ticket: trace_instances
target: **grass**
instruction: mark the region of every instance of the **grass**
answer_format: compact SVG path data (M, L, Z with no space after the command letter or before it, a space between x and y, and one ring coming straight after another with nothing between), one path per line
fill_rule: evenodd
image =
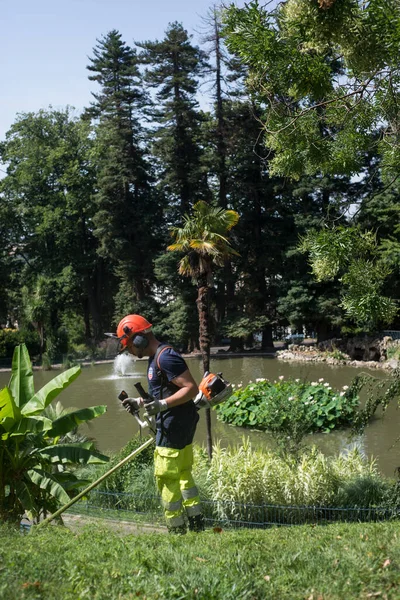
M260 599L289 600L335 600L367 598L397 599L400 579L400 523L384 523L380 524L338 524L321 527L308 526L263 530L218 531L208 530L201 535L172 536L161 533L123 535L111 532L107 527L90 526L74 533L63 527L53 526L24 535L6 526L0 526L0 597L4 600L33 599L98 600L143 598L147 599L256 600Z

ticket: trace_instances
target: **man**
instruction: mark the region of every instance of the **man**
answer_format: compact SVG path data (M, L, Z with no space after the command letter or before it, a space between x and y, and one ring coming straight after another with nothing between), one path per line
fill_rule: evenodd
M198 388L182 356L171 347L158 341L152 332L152 325L142 316L133 314L122 318L117 329L117 336L123 349L139 358L148 357L148 366L147 373L149 394L154 400L145 404L145 410L148 416L156 415L156 423L155 476L163 504L168 530L173 533L186 533L185 512L188 520L189 530L198 532L204 530L204 518L197 489L191 472L193 463L193 449L192 444L199 416L193 400L198 392ZM136 410L144 405L142 398L127 398L122 403L129 412Z

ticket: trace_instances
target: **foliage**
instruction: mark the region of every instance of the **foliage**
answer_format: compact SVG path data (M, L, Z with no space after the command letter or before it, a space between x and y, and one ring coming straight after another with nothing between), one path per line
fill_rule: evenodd
M354 392L355 388L345 386L342 392L333 390L330 385L321 379L317 382L308 382L290 379L284 380L282 376L273 383L265 379L259 379L244 388L241 387L227 400L216 408L219 418L224 421L236 426L249 427L271 431L281 449L287 452L298 452L302 440L306 434L318 431L328 432L338 427L349 426L352 422L359 406L359 396Z
M235 511L241 511L243 505L312 506L329 506L333 507L348 506L367 506L380 504L385 493L390 487L389 482L379 477L375 463L366 460L356 448L344 454L328 458L314 447L301 455L297 461L292 458L282 457L278 453L254 448L248 440L243 439L242 446L223 448L218 445L214 448L213 457L208 469L205 473L201 464L195 463L195 476L201 483L201 489L206 498L212 499L216 503L219 518L235 520ZM365 490L368 481L374 491L369 496ZM357 497L356 489L361 491Z
M160 217L160 206L151 184L153 173L143 142L144 136L143 120L147 99L144 90L137 51L124 42L118 30L111 30L97 41L88 68L91 74L88 79L96 82L100 88L93 96L95 101L85 114L86 118L91 117L95 132L95 154L98 179L95 196L94 234L98 241L98 253L111 267L117 284L130 287L130 301L144 302L150 294L150 282L152 278L152 254L159 249L158 234L158 221ZM114 293L119 288L115 284Z
M48 511L54 511L60 503L68 502L70 493L86 483L79 480L71 470L74 465L95 462L104 462L109 459L95 451L94 443L88 441L71 443L66 437L70 432L74 432L79 425L103 414L107 408L103 405L69 412L49 412L48 408L50 404L80 373L79 367L75 367L57 376L35 393L31 363L26 346L22 345L15 347L12 365L12 373L9 385L0 391L0 461L2 468L0 475L0 514L1 520L19 521L25 512L33 519L37 519Z
M93 219L95 212L93 199L96 177L93 159L93 135L89 124L74 117L70 108L63 110L42 110L35 113L21 114L7 133L1 148L1 159L7 166L7 175L1 180L0 191L2 202L13 214L9 224L8 251L14 258L14 268L10 276L10 286L14 294L9 299L8 310L21 324L34 322L45 346L48 335L55 344L64 311L70 309L86 318L85 336L90 337L89 313L96 327L96 306L105 296L103 285L108 271L97 255L98 244L93 234Z
M235 31L225 39L241 41L230 55L221 36L219 10L212 10L207 27L207 46L197 47L182 23L169 24L162 39L127 44L119 32L113 29L98 39L88 61L88 73L93 86L93 102L78 119L71 108L18 115L0 145L1 159L7 172L0 183L0 277L0 324L36 329L41 339L41 351L53 360L72 351L77 343L91 348L128 312L150 311L152 321L165 337L187 350L199 349L197 308L191 281L176 273L173 256L164 257L169 231L182 227L182 220L199 201L241 215L229 241L241 256L229 257L223 266L213 269L213 282L208 291L210 341L220 338L223 326L229 328L232 349L240 349L255 330L260 332L262 350L272 347L272 329L288 326L316 331L319 341L336 334L341 326L353 328L358 315L365 321L372 310L378 318L391 318L392 304L380 296L399 297L398 269L398 186L385 178L396 163L396 148L388 149L397 127L395 112L398 78L386 80L378 70L366 91L343 100L339 108L320 103L343 84L360 90L369 77L348 69L363 62L368 44L375 39L377 52L367 59L375 61L383 47L394 53L397 47L392 25L374 0L363 12L343 0L320 7L317 0L292 0L281 4L273 14L252 3L235 13ZM373 265L363 262L358 270L366 269L367 299L361 298L358 272L345 284L353 289L345 310L337 300L342 281L315 281L297 245L299 237L327 222L346 226L350 217L360 223L363 231L374 230L383 258ZM205 83L215 102L203 110L199 107L198 92ZM277 134L265 143L261 129L270 126L279 121ZM390 0L387 7L395 25L398 14ZM389 127L379 108L391 108ZM291 179L275 174L280 162ZM285 130L286 123L297 110L300 117ZM371 24L372 34L360 38L360 31ZM382 38L375 38L378 22ZM335 122L345 116L343 127ZM359 164L362 170L352 176Z
M97 489L101 491L131 492L132 482L140 477L140 472L153 464L154 447L150 445L130 461L124 465L102 482ZM108 471L145 442L146 440L137 435L130 440L123 448L123 449L111 457L110 462L104 467L98 469L96 476L100 477L104 471Z
M376 256L377 252L376 236L370 231L362 231L358 226L350 227L340 226L332 229L327 228L317 231L309 231L302 239L300 246L301 251L309 253L312 271L317 281L321 281L334 279L338 274L345 264L346 266L355 259L359 259L367 256Z
M387 347L387 358L390 359L394 358L395 359L399 360L400 358L400 347L399 343L389 343Z
M179 272L184 275L193 277L197 282L202 276L211 277L211 263L221 267L227 259L238 254L231 246L226 235L239 221L239 215L236 211L213 207L202 200L194 205L192 215L185 215L183 227L176 227L171 230L171 235L174 239L174 243L168 246L169 251L183 252L185 255L179 263Z
M40 350L40 342L39 335L35 331L6 328L4 329L0 329L0 358L8 357L12 358L15 347L23 343L25 344L31 356L38 355Z
M256 331L261 331L269 322L268 317L262 316L253 318L247 317L242 317L238 316L237 318L232 317L231 319L224 321L222 329L226 336L230 337L246 339Z
M391 323L398 311L395 301L383 294L383 290L391 271L389 265L378 257L379 249L374 234L370 231L362 231L359 226L342 226L331 229L323 229L317 232L309 231L303 238L300 245L301 250L308 253L313 273L318 281L328 281L339 275L342 286L342 300L341 304L348 316L358 325L363 326L366 331L375 331L380 325Z
M399 28L400 12L397 0L363 2L359 0L336 0L327 2L314 0L290 0L273 9L254 1L241 8L232 5L225 13L225 32L227 47L249 68L248 85L257 101L264 109L261 121L265 132L267 145L274 153L271 163L271 171L293 177L319 172L352 174L362 171L366 152L374 147L382 156L382 166L389 180L398 176L398 120L399 74L398 59L400 44Z
M389 376L383 380L374 377L368 374L362 373L356 376L352 382L349 390L354 394L359 394L363 388L366 395L366 399L363 408L357 412L353 421L352 426L353 433L359 435L364 431L370 420L380 406L383 414L391 402L397 400L398 405L400 405L400 370L396 369L391 372Z
M207 68L206 54L191 42L191 37L181 23L175 22L169 24L162 40L137 42L137 46L142 49L139 60L146 66L144 76L147 85L155 91L155 97L150 110L153 122L151 132L151 151L156 163L159 189L169 223L176 223L198 200L211 200L205 166L202 161L204 156L202 129L203 116L198 106L197 93L200 79Z

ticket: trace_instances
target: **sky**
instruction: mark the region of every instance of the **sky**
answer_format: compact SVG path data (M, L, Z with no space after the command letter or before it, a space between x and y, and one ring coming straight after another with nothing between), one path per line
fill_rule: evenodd
M91 91L97 91L95 82L89 81L86 67L97 40L112 29L117 29L128 46L135 41L162 39L169 22L180 21L192 36L195 43L199 43L199 32L202 27L202 18L216 1L209 0L0 0L0 70L1 76L0 113L0 140L4 139L6 133L15 120L18 113L36 111L49 108L60 109L70 106L75 107L77 116L91 101ZM242 7L244 3L239 0L234 3Z

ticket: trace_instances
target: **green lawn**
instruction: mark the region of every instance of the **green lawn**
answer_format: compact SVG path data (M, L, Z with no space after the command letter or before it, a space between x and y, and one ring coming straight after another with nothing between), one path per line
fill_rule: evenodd
M52 526L24 535L5 526L0 527L0 599L7 600L27 598L50 599L100 599L105 600L143 598L150 599L222 599L325 600L359 598L400 599L400 523L364 524L338 524L318 527L308 526L264 530L208 531L201 535L191 534L181 537L157 533L124 535L112 532L107 526L89 525L74 533L64 527Z

